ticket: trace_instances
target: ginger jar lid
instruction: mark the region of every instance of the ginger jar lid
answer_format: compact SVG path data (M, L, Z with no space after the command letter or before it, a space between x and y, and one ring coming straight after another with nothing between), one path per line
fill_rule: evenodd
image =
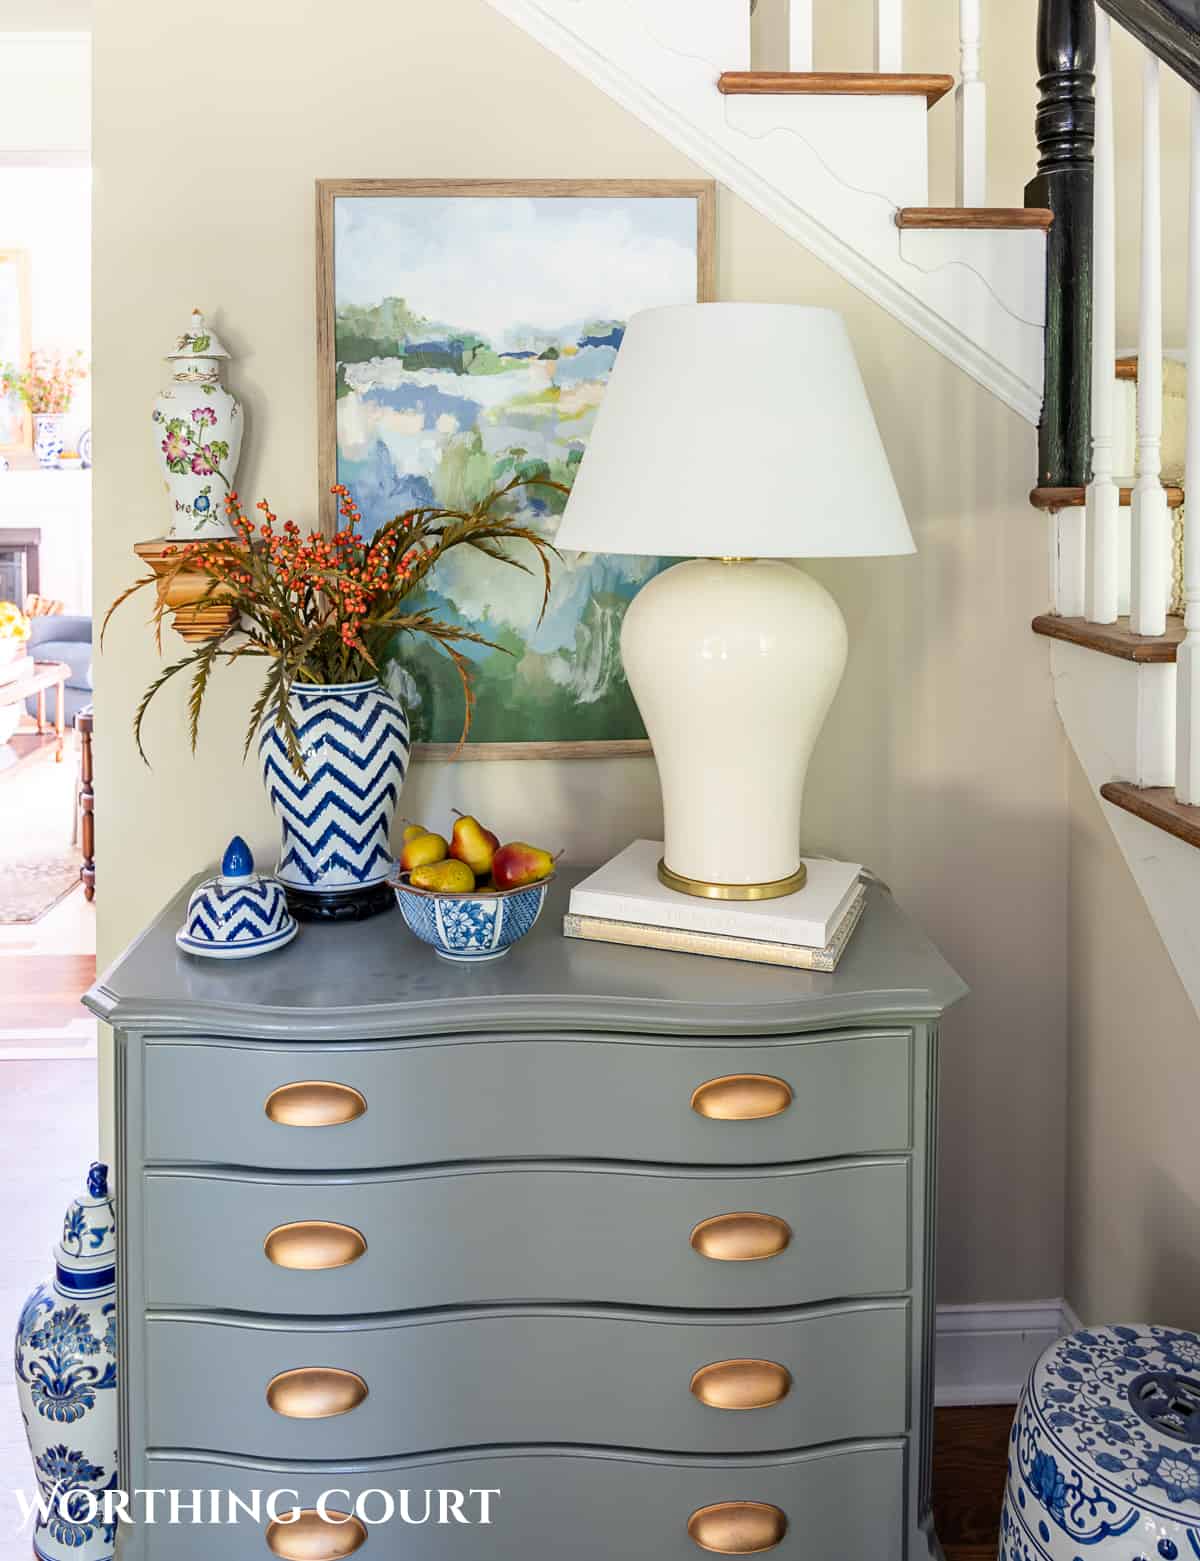
M275 878L255 872L253 854L242 836L234 836L223 857L221 873L200 883L190 895L185 921L176 936L177 946L185 952L205 957L231 959L249 957L283 947L296 935L297 925L288 908L284 888Z
M108 1166L96 1161L89 1169L86 1192L72 1200L65 1213L61 1237L55 1249L56 1287L63 1293L83 1293L111 1287L115 1281L116 1225L114 1201L108 1187Z
M230 355L214 331L207 325L204 314L199 309L193 310L187 329L178 339L175 350L167 355L167 361L217 359L228 359Z

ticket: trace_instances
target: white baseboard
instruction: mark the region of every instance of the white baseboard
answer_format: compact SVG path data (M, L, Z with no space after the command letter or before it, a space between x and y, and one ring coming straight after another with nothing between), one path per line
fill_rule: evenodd
M951 1305L937 1307L936 1319L937 1350L935 1380L935 1403L941 1406L1015 1403L1032 1365L1043 1350L1064 1334L1078 1327L1078 1319L1063 1299L1019 1303Z

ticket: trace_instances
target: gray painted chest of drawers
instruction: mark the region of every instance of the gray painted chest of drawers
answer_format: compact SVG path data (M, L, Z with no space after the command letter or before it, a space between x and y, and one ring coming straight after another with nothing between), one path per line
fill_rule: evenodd
M122 1531L121 1561L245 1561L277 1555L467 1561L682 1561L708 1550L810 1561L913 1561L938 1553L929 1509L938 1018L965 988L913 922L879 889L834 976L565 941L558 928L574 872L564 872L537 929L502 962L468 970L442 964L391 915L354 927L307 928L289 949L261 960L209 965L175 951L185 895L173 902L88 996L117 1036L121 1450L124 1489L289 1493L280 1505L350 1512L363 1492L410 1493L389 1524L381 1495L363 1502L366 1524L200 1526L159 1522ZM442 1511L438 1491L499 1491L462 1509Z

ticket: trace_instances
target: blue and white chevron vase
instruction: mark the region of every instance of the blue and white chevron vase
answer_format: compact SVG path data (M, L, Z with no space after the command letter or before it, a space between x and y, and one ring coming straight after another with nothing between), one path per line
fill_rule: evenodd
M260 768L270 801L282 828L282 845L276 876L291 890L317 895L352 893L384 882L394 865L389 846L390 828L408 767L411 743L409 723L401 704L376 680L347 684L294 686L288 699L308 777L303 780L291 767L282 733L275 727L273 711L266 715L259 736Z

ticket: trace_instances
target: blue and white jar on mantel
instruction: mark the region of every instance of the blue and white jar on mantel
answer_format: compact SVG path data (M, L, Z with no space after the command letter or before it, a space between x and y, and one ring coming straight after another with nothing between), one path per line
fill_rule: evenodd
M38 464L42 468L57 468L64 447L63 433L65 418L63 413L39 413L34 415L34 449Z
M275 710L268 711L258 732L261 775L281 830L282 841L276 876L285 887L292 913L302 919L357 919L391 909L393 900L387 881L395 866L389 843L391 826L408 768L411 744L409 723L402 705L377 679L343 684L294 684L288 699L305 773L294 770L283 732L275 723Z
M46 1514L38 1512L33 1532L32 1553L44 1561L112 1561L116 1524L105 1524L104 1491L117 1490L116 1221L104 1164L91 1165L86 1192L69 1205L55 1255L55 1277L33 1290L19 1316L14 1363L17 1391L34 1465L34 1476Z

